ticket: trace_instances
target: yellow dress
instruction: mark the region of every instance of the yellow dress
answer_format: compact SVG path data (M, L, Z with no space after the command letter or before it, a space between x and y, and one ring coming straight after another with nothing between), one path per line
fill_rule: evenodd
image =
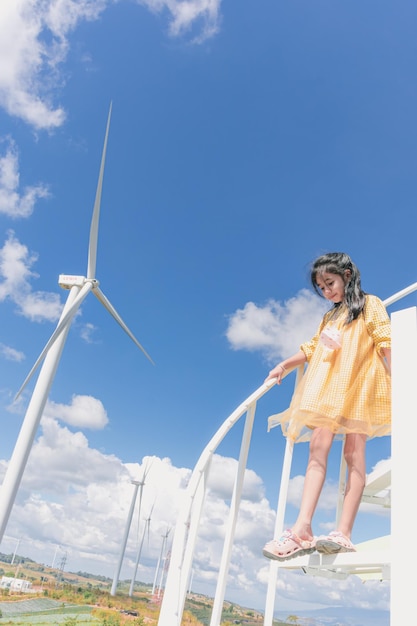
M334 309L325 314L317 332L311 341L301 345L301 350L305 353L308 365L300 382L294 392L290 406L286 411L268 418L268 430L280 424L284 435L296 442L308 440L314 427L326 427L337 435L352 433L366 434L369 438L391 434L391 378L383 357L382 349L391 347L390 319L382 302L377 296L366 295L365 307L357 319L345 326L346 309L341 309L341 315L334 320ZM333 350L324 345L320 338L322 331L329 326L336 326L341 336L341 347Z

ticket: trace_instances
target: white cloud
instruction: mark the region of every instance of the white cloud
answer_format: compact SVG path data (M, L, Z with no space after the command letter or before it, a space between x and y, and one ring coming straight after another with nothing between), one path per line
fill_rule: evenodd
M53 129L62 125L65 120L65 112L62 106L55 104L56 93L62 86L65 80L62 68L70 47L68 36L83 21L96 20L109 4L113 4L115 0L15 0L0 3L0 104L8 114L20 118L36 129ZM156 13L167 13L170 17L170 35L180 36L194 28L200 28L192 40L198 44L218 32L221 0L136 0L139 4Z
M338 498L338 485L335 483L330 481L326 481L320 496L318 508L324 511L335 511L335 504ZM298 508L300 507L302 493L304 482L304 475L298 475L293 477L289 480L288 491L288 497L287 502Z
M232 492L237 468L237 459L221 457L215 454L211 462L210 475L208 481L208 487L213 494L224 499L228 498ZM261 497L264 493L264 489L260 477L255 474L252 470L246 469L245 478L243 489L243 495L246 499L258 502Z
M153 12L158 12L166 11L170 13L172 18L170 25L170 34L173 36L179 36L188 31L197 25L201 25L201 29L197 35L193 38L193 43L200 43L216 34L219 30L221 0L137 0L139 4L143 5Z
M84 323L80 328L80 335L83 340L87 343L90 344L94 343L94 339L93 338L94 334L97 329L97 328L94 324L90 323Z
M322 316L328 307L319 297L304 288L296 296L283 303L270 299L264 306L259 306L252 302L248 302L243 309L238 309L234 314L230 315L226 336L233 350L261 351L269 362L275 362L296 352L301 344L314 336Z
M104 485L120 480L120 476L129 474L117 458L112 455L106 455L91 447L85 435L81 431L72 432L66 427L61 427L56 420L43 416L41 423L41 435L32 448L23 485L24 490L35 491L45 491L52 493L61 501L65 494L72 494L74 490L85 489L92 483L99 482Z
M0 354L2 354L5 359L11 361L20 362L25 359L25 357L24 353L15 349L11 347L0 343Z
M0 103L9 114L20 118L37 129L52 129L60 126L66 118L63 108L53 104L53 92L61 86L63 79L58 70L59 65L65 60L69 47L67 37L80 21L96 19L107 4L104 0L16 0L12 2L2 2L0 8Z
M59 404L48 400L44 413L45 416L49 417L56 418L72 426L80 428L101 429L105 427L109 420L107 414L101 401L91 396L81 395L73 395L72 400L70 405Z
M62 47L64 42L60 42L54 37L54 42L50 47L40 39L46 33L45 14L48 7L44 1L17 0L13 2L2 2L0 8L0 101L4 109L11 115L19 117L36 128L51 128L61 125L64 119L64 111L60 108L55 108L50 104L49 79L43 86L42 81L54 67L54 60L62 56Z
M62 305L58 294L40 291L33 291L29 280L38 277L31 269L37 259L36 255L30 254L26 246L20 243L11 230L4 245L0 250L0 302L9 300L15 304L19 313L33 321L41 321L45 320L54 321L58 320L62 310Z
M9 137L2 140L6 145L5 153L0 158L0 212L14 218L28 217L32 214L35 204L38 199L48 197L49 193L48 188L44 185L28 186L24 188L19 193L19 183L20 179L19 168L19 157L17 148L15 142Z

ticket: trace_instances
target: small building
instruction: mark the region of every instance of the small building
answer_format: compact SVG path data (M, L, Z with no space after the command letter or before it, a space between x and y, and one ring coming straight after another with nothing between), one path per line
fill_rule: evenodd
M8 589L11 591L15 591L26 592L31 590L32 586L31 582L23 579L4 576L2 576L0 583L0 588L4 589Z

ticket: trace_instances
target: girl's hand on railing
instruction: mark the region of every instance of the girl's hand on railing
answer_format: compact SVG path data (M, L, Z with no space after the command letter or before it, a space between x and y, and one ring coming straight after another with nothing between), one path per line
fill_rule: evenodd
M269 373L269 374L265 380L264 383L272 379L276 379L276 383L280 384L283 378L297 367L305 363L306 361L306 356L304 352L300 349L297 353L287 358L282 362L276 365Z
M265 383L272 379L276 379L276 384L281 384L282 379L285 374L286 374L286 370L285 366L281 363L280 363L272 369L267 377L264 382Z

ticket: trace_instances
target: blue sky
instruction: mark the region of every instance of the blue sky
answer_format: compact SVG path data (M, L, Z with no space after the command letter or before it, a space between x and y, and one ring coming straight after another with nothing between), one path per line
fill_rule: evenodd
M89 229L110 101L113 105L103 189L96 276L105 294L155 362L153 367L90 293L73 323L1 549L11 551L20 539L20 553L52 561L55 551L67 555L67 568L113 575L131 495L130 479L140 477L152 457L141 515L145 517L154 504L151 541L137 578L152 582L164 528L174 525L178 496L205 445L231 412L262 383L269 369L314 332L324 304L311 293L307 277L310 262L325 251L348 251L361 270L364 289L384 299L416 281L415 246L417 162L415 2L299 2L194 0L40 2L19 1L0 6L0 344L2 437L0 441L0 470L4 475L36 377L16 404L12 400L54 328L68 293L58 288L58 274L86 274ZM259 402L249 461L247 505L257 521L242 530L245 558L236 567L226 597L246 603L250 588L254 608L262 608L266 591L261 579L267 566L260 551L272 532L284 443L277 429L267 434L267 416L287 407L294 384L290 378ZM327 604L388 606L389 586L336 582L339 598L328 600L329 581L301 579L290 572L280 601L295 610L300 596ZM240 432L232 432L218 452L219 484L213 482L207 518L225 519L221 480L233 470L230 458L238 457ZM196 590L212 594L214 580L204 575L219 555L218 525L208 525L206 544L202 541L193 581ZM335 450L315 529L318 534L332 525L335 481L340 451ZM389 518L360 512L353 538L358 542L389 531ZM368 471L390 454L389 438L369 443ZM301 443L295 454L293 476L303 476L308 449ZM137 547L133 532L121 577L130 577ZM301 483L295 479L287 522L294 521ZM415 294L389 310L417 303Z

